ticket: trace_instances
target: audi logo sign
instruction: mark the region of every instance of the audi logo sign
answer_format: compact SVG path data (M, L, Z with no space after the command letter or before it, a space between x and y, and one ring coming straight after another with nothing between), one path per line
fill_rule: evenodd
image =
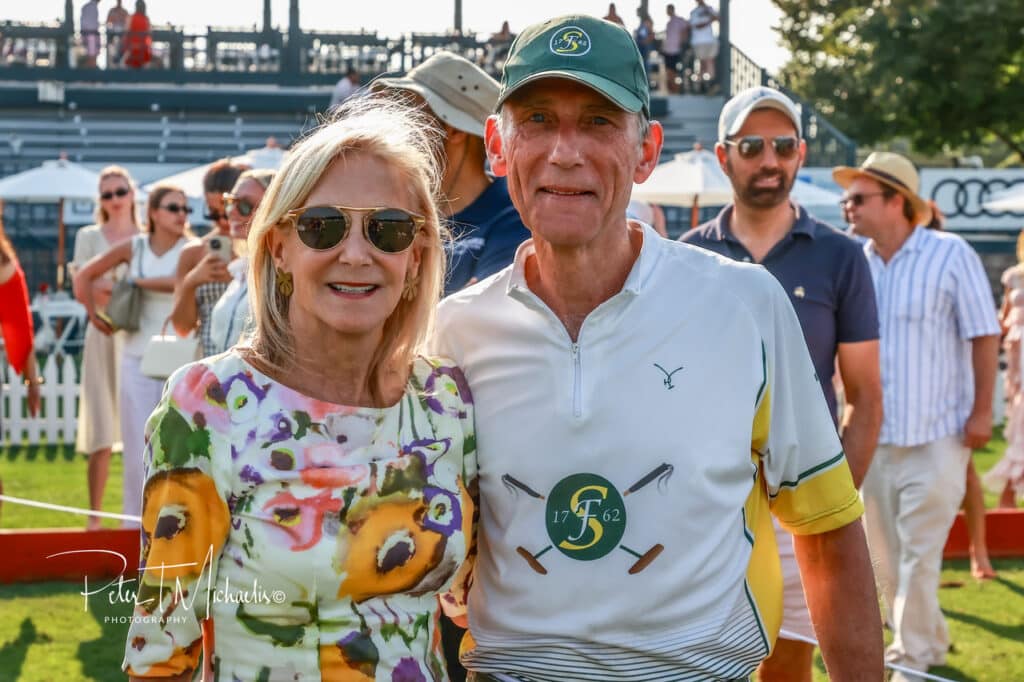
M1019 191L1024 193L1024 169L980 169L926 168L921 170L921 197L934 200L946 217L946 228L958 231L1015 231L1024 228L1024 212L1010 212L986 210L984 204L1009 192ZM831 168L814 167L801 169L800 176L823 188L838 192L843 191L832 182ZM812 213L820 213L812 208Z

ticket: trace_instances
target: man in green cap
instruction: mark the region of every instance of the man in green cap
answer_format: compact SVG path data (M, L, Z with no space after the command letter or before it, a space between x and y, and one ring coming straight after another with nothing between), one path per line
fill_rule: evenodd
M747 678L773 647L781 617L782 586L771 513L797 537L796 550L827 667L833 680L881 680L883 671L881 625L860 517L863 510L791 305L777 281L764 269L660 238L650 226L624 218L633 183L646 181L659 159L663 129L649 118L649 93L638 48L622 26L576 14L533 25L517 36L505 65L495 116L489 117L484 137L492 170L508 180L510 195L532 237L521 245L510 268L445 300L440 307L433 349L461 365L473 394L480 477L480 510L476 562L443 601L447 612L470 625L460 658L475 680L738 680Z

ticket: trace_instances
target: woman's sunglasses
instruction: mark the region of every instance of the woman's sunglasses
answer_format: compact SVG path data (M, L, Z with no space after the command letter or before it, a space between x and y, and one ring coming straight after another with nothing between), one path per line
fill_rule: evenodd
M726 140L724 144L736 147L740 156L745 159L752 159L761 155L765 148L766 137L758 136L745 136L736 140ZM799 147L799 139L795 136L779 136L771 139L771 143L775 153L780 159L789 160L795 156Z
M129 194L129 190L125 188L118 188L117 190L100 193L101 200L105 201L109 201L115 197L120 198L127 196Z
M191 214L193 210L192 208L186 205L180 205L175 203L171 203L166 205L158 207L169 212L176 213L180 213Z
M411 246L419 230L427 220L423 217L400 209L383 207L363 208L340 206L311 206L292 210L284 214L283 221L292 223L301 241L309 248L320 251L332 249L343 241L349 233L353 219L349 212L364 213L363 233L367 241L376 249L387 254L401 253Z
M223 196L225 211L225 216L231 213L233 207L237 209L240 215L244 217L250 217L256 208L256 203L244 198L240 198L226 192Z

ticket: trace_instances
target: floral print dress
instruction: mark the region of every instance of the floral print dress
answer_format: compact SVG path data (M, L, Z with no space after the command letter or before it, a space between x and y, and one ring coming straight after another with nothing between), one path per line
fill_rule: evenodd
M148 471L144 493L140 579L133 621L127 639L124 669L132 675L161 677L196 668L202 647L201 620L211 616L215 635L214 670L216 680L382 680L406 682L447 679L440 639L438 595L466 577L460 573L473 540L477 471L471 395L460 370L445 360L416 358L405 395L388 408L349 407L313 400L263 375L234 351L186 366L168 380L163 399L147 424Z

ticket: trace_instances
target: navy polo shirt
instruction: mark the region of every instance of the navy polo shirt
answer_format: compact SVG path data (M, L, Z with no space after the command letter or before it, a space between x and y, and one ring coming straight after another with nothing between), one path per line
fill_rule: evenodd
M512 203L508 192L506 177L494 178L489 186L473 203L450 217L448 225L454 240L447 246L448 264L444 296L464 288L472 278L483 279L501 270L512 263L516 250L521 243L531 236Z
M836 417L836 397L832 384L837 344L879 339L879 327L874 289L869 266L862 247L852 237L818 220L794 203L797 219L793 227L769 252L760 263L773 274L786 290L797 314L818 377L832 413ZM735 260L753 262L753 257L729 229L733 208L730 204L714 219L684 234L680 241L700 246Z

